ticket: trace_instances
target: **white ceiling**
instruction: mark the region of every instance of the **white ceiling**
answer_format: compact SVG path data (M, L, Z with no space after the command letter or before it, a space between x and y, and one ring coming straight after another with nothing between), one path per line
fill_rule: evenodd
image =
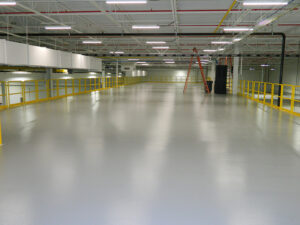
M99 1L79 0L19 0L16 7L0 7L0 33L59 33L56 31L45 31L44 25L72 25L72 31L58 31L60 33L152 33L156 32L163 33L196 33L213 32L234 0L149 0L146 5L107 5L104 0ZM217 37L210 36L202 37L161 37L157 38L143 37L92 37L103 41L102 45L83 45L82 40L90 37L19 37L3 37L11 40L21 42L85 54L96 54L100 55L107 54L111 51L123 51L127 54L144 54L163 53L144 43L149 40L155 40L166 41L170 49L163 54L190 54L195 46L200 52L204 49L218 47L210 45L210 41L221 39ZM299 54L300 32L300 0L292 0L288 6L282 8L274 7L259 7L245 8L240 1L235 6L223 23L218 32L223 32L222 27L237 25L253 27L263 18L271 16L281 16L275 22L256 31L259 32L284 32L287 36L287 54ZM226 48L225 53L232 53L234 46L238 46L241 53L270 54L280 54L281 48L281 40L279 36L269 37L250 37L241 42ZM161 29L157 31L138 31L132 30L131 25L141 25L154 24L160 25Z

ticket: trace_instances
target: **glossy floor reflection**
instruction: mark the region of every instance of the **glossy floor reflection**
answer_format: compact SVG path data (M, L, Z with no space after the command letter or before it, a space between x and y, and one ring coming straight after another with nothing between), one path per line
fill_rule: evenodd
M300 220L300 123L299 119L241 98L218 96L204 96L198 86L190 86L186 95L182 95L182 84L141 84L76 97L11 109L1 112L4 145L0 154L0 225L177 225L298 225Z

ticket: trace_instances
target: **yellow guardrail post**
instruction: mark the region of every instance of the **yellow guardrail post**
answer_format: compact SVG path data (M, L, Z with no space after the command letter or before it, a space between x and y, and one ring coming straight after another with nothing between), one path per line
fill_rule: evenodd
M283 94L284 90L282 89L284 89L284 85L280 85L282 84L278 85L281 87L280 102L280 109L284 108L283 107L282 104L283 106ZM278 100L279 100L279 99L278 98Z
M258 90L257 95L258 93L257 100L260 101L260 82L258 82Z
M255 81L252 81L252 94L251 99L254 100L254 95L255 85Z
M291 110L290 108L291 112L294 112L294 108L295 98L295 86L292 86L291 101Z
M247 81L247 96L249 99L250 95L249 97L250 85L250 81Z
M264 83L264 98L263 102L265 105L266 101L266 93L267 83Z
M56 87L57 97L58 97L60 92L59 89L59 80L57 78L56 83Z
M272 84L271 91L271 104L273 107L274 99L274 84Z

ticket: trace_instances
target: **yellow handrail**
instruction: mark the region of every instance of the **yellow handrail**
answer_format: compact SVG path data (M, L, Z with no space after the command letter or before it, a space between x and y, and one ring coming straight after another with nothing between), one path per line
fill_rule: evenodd
M296 97L296 93L300 91L300 85L282 84L266 82L254 81L247 81L243 80L239 82L240 87L239 88L239 95L247 98L257 102L292 114L300 117L300 95L298 100ZM275 94L281 89L280 96ZM279 100L279 106L277 105ZM298 104L299 110L297 107Z
M9 82L0 81L0 85L4 86L4 90L0 94L0 98L5 99L5 104L0 105L0 109L1 109L45 101L81 94L90 93L90 92L104 90L110 88L119 87L127 85L140 83L145 81L145 77L127 77L116 79L116 77L107 78L103 77L97 78L87 78L65 79L38 80L16 81L7 81Z

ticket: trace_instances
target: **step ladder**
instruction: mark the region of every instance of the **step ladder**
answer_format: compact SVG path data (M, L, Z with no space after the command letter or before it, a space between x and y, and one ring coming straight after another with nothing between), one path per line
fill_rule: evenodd
M207 93L210 93L206 80L205 76L201 62L198 52L199 51L195 48L194 47L193 52L196 54L198 63L201 73L205 89ZM183 93L185 93L187 88L188 82L190 75L191 70L193 62L194 55L192 55L191 58L188 70L188 72L184 88Z

